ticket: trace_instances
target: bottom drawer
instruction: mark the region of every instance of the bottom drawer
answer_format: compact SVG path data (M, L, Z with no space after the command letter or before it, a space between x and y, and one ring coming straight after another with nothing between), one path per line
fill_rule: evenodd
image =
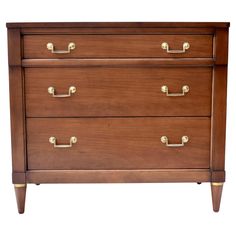
M111 169L148 169L171 168L209 168L210 152L210 118L151 118L38 118L27 119L27 139L28 161L28 169L32 170L43 169ZM187 136L189 140L185 137L182 141L182 136ZM173 147L172 144L181 144ZM75 136L77 140L70 138Z

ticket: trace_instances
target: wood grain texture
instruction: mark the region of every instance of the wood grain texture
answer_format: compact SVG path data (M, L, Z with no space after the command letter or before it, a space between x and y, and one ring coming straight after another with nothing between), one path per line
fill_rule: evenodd
M114 28L110 27L96 27L91 28L91 27L84 28L80 27L68 28L43 28L41 27L35 28L30 27L32 28L21 28L21 30L22 34L27 35L38 35L43 34L50 35L61 34L65 35L80 34L85 35L83 34L97 35L97 34L101 35L105 34L114 35L122 35L127 34L136 35L140 35L146 34L144 35L169 34L171 35L176 34L183 34L194 35L198 34L203 35L212 35L216 32L214 28L179 28L158 28L150 27L146 28L136 27L122 27L118 27Z
M214 50L215 64L218 65L227 65L228 61L228 29L224 29L220 28L221 29L217 28L216 31L214 39Z
M22 59L22 66L28 68L28 67L39 68L46 68L50 67L50 68L54 67L58 68L87 67L110 67L114 68L129 67L138 67L140 68L147 67L145 68L178 66L183 67L191 66L192 67L209 67L214 66L215 62L213 58L131 58L116 58L108 59L102 58L104 59L62 59L64 60L58 59Z
M212 116L211 121L212 125L211 136L211 166L212 172L217 171L223 171L225 167L225 141L226 119L226 108L227 86L227 66L214 66L213 81L213 87L212 110ZM214 178L212 181L216 181ZM225 181L223 179L219 181Z
M210 118L104 118L92 118L86 119L70 118L61 119L57 118L51 119L41 119L35 118L33 119L27 119L27 128L28 134L27 138L28 146L28 166L29 170L45 169L133 169L180 168L209 168L209 164L210 124ZM190 141L183 147L175 148L166 147L160 140L161 136L168 136L170 143L181 143L181 137L185 135L189 136ZM70 148L55 148L48 141L51 136L57 137L58 144L68 144L70 137L76 136L79 141Z
M13 172L25 172L26 168L25 139L25 128L24 111L23 88L23 78L22 71L21 67L11 67L9 68L10 90L10 96L11 118L11 124L12 150Z
M227 73L228 51L228 29L221 29L217 28L214 39L214 55L216 62L216 66L214 66L213 74L212 101L211 138L211 162L212 182L225 182L225 149L226 115L227 89Z
M42 22L40 23L7 23L8 31L8 46L12 139L13 183L102 183L189 182L225 182L225 134L228 46L228 22L129 22L110 22L50 23ZM77 87L78 92L68 99L51 98L47 91L49 86L54 86L57 93L66 93L68 89L72 85ZM167 97L160 89L162 85L167 85L171 92L180 92L182 85L189 85L190 91L186 96L175 98ZM66 49L69 42L76 42L76 48L69 54L60 55L51 53L46 47L47 42L53 42L57 50ZM212 185L213 211L219 210L223 185ZM71 136L77 136L78 142L68 149L58 149L48 142L50 136L56 136L58 144L67 144ZM171 49L181 49L184 42L190 42L190 48L183 54L169 54L161 48L161 42L167 42ZM159 139L164 135L168 137L170 143L180 143L183 135L189 136L189 141L184 147L174 148L166 147ZM24 210L26 188L15 188L19 212L23 214Z
M21 49L22 51L21 42L21 38L20 29L8 29L8 62L9 66L21 66Z
M150 57L158 57L173 58L183 57L192 58L196 57L203 58L211 58L213 49L213 40L212 35L42 35L38 36L32 35L26 35L24 38L24 59L31 58L116 58L137 57L141 58ZM171 49L182 49L184 42L189 42L190 48L185 53L177 54L168 53L160 47L163 42L167 42ZM50 42L54 44L56 50L66 50L70 42L75 42L76 48L67 54L54 54L45 47Z
M24 89L24 81L23 72L21 66L21 37L19 29L8 29L8 50L9 72L10 101L11 122L12 160L13 178L13 183L25 183L26 159L26 153L25 149L26 145L25 138L25 112Z
M27 179L28 183L151 183L186 182L206 182L210 181L210 174L209 170L197 169L152 169L146 170L143 169L139 170L39 170L27 171Z
M62 69L56 68L40 69L34 68L25 70L26 106L27 117L67 117L90 116L210 116L211 112L211 88L212 68L174 68L86 68L74 69L68 68ZM66 98L53 98L47 91L52 85L56 89L56 94L67 94L70 86L76 86L77 92L70 97ZM168 97L160 90L163 85L169 86L169 93L181 93L183 85L188 85L190 90L184 97Z

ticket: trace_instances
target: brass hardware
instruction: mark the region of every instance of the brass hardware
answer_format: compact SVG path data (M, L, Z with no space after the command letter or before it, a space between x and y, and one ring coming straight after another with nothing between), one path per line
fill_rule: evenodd
M169 144L168 137L166 136L162 136L161 138L161 142L165 144L166 144L167 147L181 147L185 145L185 142L186 144L189 140L188 136L182 136L181 141L182 139L182 143L178 144Z
M214 186L223 186L223 183L221 182L212 182L211 185Z
M75 48L75 43L71 42L68 44L68 49L66 50L55 50L55 47L53 43L49 42L48 44L47 42L47 48L50 52L51 50L51 53L60 54L67 54L71 52L71 50L74 50Z
M190 48L190 44L188 42L184 42L182 46L184 48L181 50L170 50L169 48L169 44L167 42L163 42L161 45L161 47L164 51L165 49L167 53L179 54L180 53L185 53L187 49L188 50Z
M54 87L50 87L48 88L48 92L51 96L52 94L52 97L62 98L69 97L76 92L76 87L74 86L70 86L68 90L68 94L64 94L56 95L55 93L55 89Z
M189 90L189 86L186 85L182 86L182 93L169 93L169 89L168 86L164 85L161 87L161 91L164 93L166 93L166 96L174 96L172 97L181 96L185 96L185 94L189 92L190 88Z
M18 188L25 187L26 187L26 184L14 184L14 187Z
M77 143L77 138L73 136L73 137L70 138L70 144L58 145L56 143L57 139L54 137L50 137L49 139L49 143L53 144L54 146L54 148L68 148L72 147L73 144Z

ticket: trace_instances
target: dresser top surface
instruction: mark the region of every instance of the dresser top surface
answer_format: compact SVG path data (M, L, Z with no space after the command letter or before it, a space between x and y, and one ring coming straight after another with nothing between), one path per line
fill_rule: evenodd
M6 23L7 28L33 28L31 27L38 28L62 28L66 27L73 28L110 28L108 27L117 28L134 28L138 27L143 28L165 28L163 27L172 28L199 28L206 27L221 28L225 28L229 27L230 23L228 22L9 22L11 23Z

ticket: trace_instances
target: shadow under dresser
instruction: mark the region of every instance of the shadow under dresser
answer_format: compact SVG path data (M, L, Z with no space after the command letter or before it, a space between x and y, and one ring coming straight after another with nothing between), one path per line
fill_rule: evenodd
M154 22L144 23L118 23L7 23L8 38L12 146L13 176L19 214L24 212L26 189L27 183L111 183L210 182L212 194L213 210L219 211L222 190L225 179L225 137L228 37L229 23L163 23Z

